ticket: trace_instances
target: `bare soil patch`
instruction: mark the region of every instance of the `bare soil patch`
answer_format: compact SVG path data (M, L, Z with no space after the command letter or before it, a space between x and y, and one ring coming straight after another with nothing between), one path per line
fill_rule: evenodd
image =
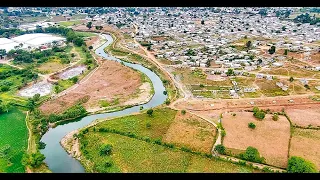
M225 129L227 134L224 138L223 143L226 147L235 149L244 150L249 146L257 148L261 155L266 159L266 163L272 165L283 168L287 166L288 149L290 134L290 124L288 120L283 116L279 116L279 121L272 121L272 115L267 114L265 119L261 121L258 120L254 117L252 112L236 112L236 116L232 116L232 113L223 114L222 124ZM252 129L248 128L248 123L253 122L256 124L256 128Z
M310 125L311 125L314 127L320 127L320 111L319 106L315 107L314 105L304 105L306 106L293 107L287 108L286 111L287 114L294 125L296 125L306 127Z
M173 122L170 126L164 138L164 142L179 144L180 146L184 146L189 147L194 150L203 152L210 153L214 142L214 138L216 134L216 130L213 125L198 117L189 113L183 115L178 111Z
M293 132L293 135L291 141L290 152L290 156L298 156L303 158L312 162L317 166L318 170L320 170L320 150L319 152L320 146L320 130L305 129L295 128Z
M84 105L86 109L94 108L99 106L99 100L103 99L109 101L117 100L121 104L140 87L141 83L141 78L138 72L135 71L128 67L126 67L117 62L105 60L101 62L99 69L94 72L89 78L80 83L76 85L77 87L65 93L65 95L59 97L53 100L44 103L40 108L41 111L47 114L50 113L60 113L73 105L86 96L89 96L89 100Z

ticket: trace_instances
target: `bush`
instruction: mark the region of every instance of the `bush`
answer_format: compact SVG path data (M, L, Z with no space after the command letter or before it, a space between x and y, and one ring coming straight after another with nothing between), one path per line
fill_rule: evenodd
M167 95L167 91L163 91L163 94L166 95Z
M169 105L170 104L170 100L167 99L165 102L166 105Z
M39 147L39 149L43 149L47 146L46 145L44 142L40 141L38 145Z
M275 113L275 115L274 113L272 118L274 121L278 121L279 117L278 114Z
M181 114L184 115L186 114L186 110L181 110Z
M44 159L45 159L45 156L39 152L35 153L29 154L24 154L22 160L22 164L25 166L30 166L34 168L38 167L42 164Z
M200 88L203 88L205 86L202 84L200 84Z
M151 128L151 124L149 122L146 124L146 128L149 129Z
M110 155L112 152L112 145L108 144L104 146L103 146L100 151L100 156L105 155Z
M221 130L221 135L222 137L226 136L226 131L225 130Z
M248 161L260 163L264 163L265 161L266 160L262 157L260 157L260 155L257 149L253 147L249 146L246 150L245 153L242 153L239 155L241 159L247 160Z
M255 129L256 125L252 122L250 122L249 124L248 122L248 127L252 129Z
M262 120L263 119L265 118L265 112L264 112L257 107L254 107L253 109L253 113L254 117L255 117Z
M162 143L161 139L157 139L153 142L156 144L161 145Z
M236 116L236 113L233 113L232 116Z
M153 109L149 109L148 111L147 109L147 114L150 116L152 116L153 112Z
M215 146L214 150L218 152L220 154L226 154L226 150L224 146L222 144L218 144L220 145Z
M317 173L318 171L315 165L312 163L300 157L294 156L293 156L288 160L288 164L287 171L290 173Z

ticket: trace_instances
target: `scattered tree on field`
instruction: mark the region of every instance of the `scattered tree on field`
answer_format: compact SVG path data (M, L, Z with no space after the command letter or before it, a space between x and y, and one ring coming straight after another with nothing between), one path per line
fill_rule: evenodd
M214 150L218 152L220 154L226 154L225 150L226 151L225 145L224 147L222 144L218 144L220 145L215 146Z
M153 112L153 109L149 109L148 111L147 109L147 114L150 116L152 116Z
M91 21L87 23L86 27L90 29L92 28L92 22Z
M276 47L274 46L270 46L272 47L268 50L269 54L274 54L276 50Z
M184 115L186 114L186 110L181 110L181 114Z
M255 129L256 125L252 122L250 122L249 124L248 122L248 127L252 129Z
M293 82L294 80L295 79L291 76L289 79L290 82Z
M273 114L272 120L273 119L274 121L278 121L279 117L277 113Z
M112 152L112 145L108 144L104 146L103 146L100 151L100 156L105 155L110 155Z
M261 157L260 154L256 148L249 146L244 153L239 154L240 158L248 161L260 163L264 163L265 162L265 158Z

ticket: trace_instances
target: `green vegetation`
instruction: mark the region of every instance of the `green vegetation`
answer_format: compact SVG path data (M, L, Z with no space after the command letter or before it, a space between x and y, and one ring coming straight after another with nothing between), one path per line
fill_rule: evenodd
M249 124L248 122L248 127L252 129L255 129L256 125L252 122L250 122Z
M224 154L222 155L226 154L226 150L225 146L222 145L222 144L218 144L220 145L215 146L214 150L218 152L220 154Z
M260 158L260 154L256 148L249 146L244 153L239 154L239 157L242 159L253 162L261 163L265 163L265 158L261 157Z
M273 114L272 118L274 121L278 121L279 117L277 113L276 113L274 114Z
M315 173L319 172L314 164L300 157L294 156L293 156L288 160L288 164L287 171L290 173Z
M308 13L304 14L302 14L296 17L296 19L295 17L293 21L296 23L310 23L310 25L313 25L318 23L319 21L320 23L320 18L318 17L308 15L310 14Z
M79 20L74 20L76 21L63 21L59 22L60 25L68 27L69 26L77 25L83 23Z
M253 113L254 117L255 117L260 120L261 120L265 118L265 112L261 110L257 107L254 107L253 109Z
M79 37L90 37L95 36L97 35L91 32L85 32L75 31L75 35Z
M27 149L28 132L25 121L25 114L17 108L10 108L9 112L0 114L0 147L0 172L25 172L24 167L21 163L22 156Z
M186 114L186 110L181 110L181 114L185 115Z
M39 152L35 152L37 153L28 154L24 154L24 155L22 159L22 163L24 166L28 166L34 168L36 168L40 166L43 162L45 158L45 156Z
M147 114L150 116L152 116L153 112L153 109L149 109L148 111L147 109Z
M53 113L48 116L48 121L52 123L63 120L76 118L79 117L86 115L87 113L86 109L81 105L79 104L76 105L68 109L64 112L61 114L53 114Z
M274 54L276 50L276 47L274 46L270 46L272 47L268 50L269 54Z

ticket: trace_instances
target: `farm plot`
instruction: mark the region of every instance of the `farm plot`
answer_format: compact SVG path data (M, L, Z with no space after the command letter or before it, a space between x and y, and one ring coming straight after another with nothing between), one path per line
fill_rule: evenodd
M181 114L181 112L177 112L174 120L170 126L164 138L165 142L177 144L179 146L185 146L191 148L192 150L210 153L214 142L214 138L216 134L216 130L214 126L202 119L196 116L189 113Z
M31 86L24 89L19 92L19 95L25 97L32 97L36 94L40 94L40 96L44 96L50 94L52 90L53 85L51 83L44 81L40 81L42 82L38 82L32 85Z
M319 105L302 105L295 107L296 106L286 108L286 110L285 110L290 119L294 126L295 125L305 127L320 127L320 112Z
M285 96L289 95L289 92L287 91L282 90L281 88L276 85L276 82L278 81L272 80L268 80L260 79L255 81L257 82L256 83L259 88L260 92L266 96L270 97L281 96Z
M278 121L272 121L272 115L268 114L267 113L266 118L261 121L258 120L254 117L252 112L233 112L237 114L233 117L232 113L223 114L222 124L225 129L227 134L224 138L223 143L227 148L243 151L249 146L257 148L261 155L266 159L266 163L274 166L286 168L287 166L288 149L290 134L290 125L288 120L284 116L280 116ZM248 128L248 123L251 122L255 123L257 128L253 129Z
M89 99L84 105L87 110L88 109L99 107L99 100L105 100L109 102L117 102L119 105L129 99L131 95L135 93L139 88L142 83L140 74L128 67L126 67L117 62L111 61L102 61L101 66L83 82L79 82L73 89L66 92L61 96L53 100L47 102L40 106L40 110L45 113L57 113L62 112L76 103L81 99L89 95Z
M290 153L289 151L290 156L298 156L308 160L314 163L320 171L320 150L319 152L320 146L320 130L304 129L298 128L294 128L292 136L290 148Z
M1 157L0 158L0 172L25 172L24 167L21 163L21 161L23 154L27 149L27 145L28 133L25 121L25 114L19 110L15 108L11 108L11 109L8 113L4 113L0 115L0 149L4 150L6 147L8 148L7 153L0 152Z

